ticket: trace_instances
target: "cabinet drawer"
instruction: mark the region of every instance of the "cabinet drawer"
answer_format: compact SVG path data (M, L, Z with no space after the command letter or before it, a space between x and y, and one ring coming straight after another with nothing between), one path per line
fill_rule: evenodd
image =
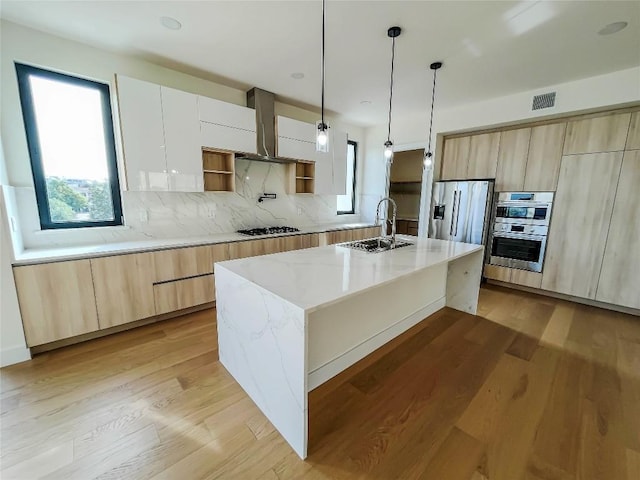
M154 284L153 289L155 305L155 312L157 315L175 311L215 301L215 289L214 274L191 278L173 281L164 283Z
M217 245L210 245L175 249L159 251L153 253L153 257L155 270L155 283L162 282L213 273L213 263L229 259L227 244L219 244Z
M200 142L203 147L232 151L236 152L257 153L256 144L256 133L252 131L205 122L200 122Z

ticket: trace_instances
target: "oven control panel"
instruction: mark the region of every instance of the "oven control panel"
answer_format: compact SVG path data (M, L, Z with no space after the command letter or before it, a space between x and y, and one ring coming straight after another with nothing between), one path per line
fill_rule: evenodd
M518 233L532 235L546 235L549 227L538 225L531 225L512 223L504 223L496 222L494 225L494 232L514 233Z

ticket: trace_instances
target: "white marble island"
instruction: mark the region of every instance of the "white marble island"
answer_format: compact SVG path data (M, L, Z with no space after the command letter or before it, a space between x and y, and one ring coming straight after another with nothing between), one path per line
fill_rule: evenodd
M483 261L483 246L429 239L398 237L411 241L413 245L382 253L369 253L335 245L222 262L215 265L218 335L220 361L258 406L301 458L307 455L308 421L307 393L446 305L475 315Z

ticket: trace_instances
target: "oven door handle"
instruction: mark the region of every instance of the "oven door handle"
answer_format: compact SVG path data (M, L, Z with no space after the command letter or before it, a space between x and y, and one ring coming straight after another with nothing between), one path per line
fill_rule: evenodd
M544 235L522 234L516 233L494 232L493 237L496 238L508 238L512 239L533 240L542 241L546 239L546 236Z

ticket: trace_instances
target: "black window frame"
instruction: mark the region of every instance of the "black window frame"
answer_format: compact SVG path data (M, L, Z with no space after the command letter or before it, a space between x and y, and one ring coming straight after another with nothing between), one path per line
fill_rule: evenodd
M41 228L44 230L94 227L117 226L123 225L122 204L118 172L113 120L110 98L110 90L108 84L40 68L20 63L14 62L16 71L26 136L31 164ZM31 87L29 80L29 75L36 75L43 78L61 81L73 85L93 88L99 92L101 96L106 155L110 190L114 216L114 220L91 221L55 222L51 220L45 175L40 152L40 143L35 116L35 112Z
M353 140L347 140L348 145L353 145L354 149L353 175L352 190L351 195L352 197L351 202L352 208L348 211L342 211L338 210L336 214L340 215L355 214L355 202L356 188L357 174L356 176L357 170L357 165L358 143Z

